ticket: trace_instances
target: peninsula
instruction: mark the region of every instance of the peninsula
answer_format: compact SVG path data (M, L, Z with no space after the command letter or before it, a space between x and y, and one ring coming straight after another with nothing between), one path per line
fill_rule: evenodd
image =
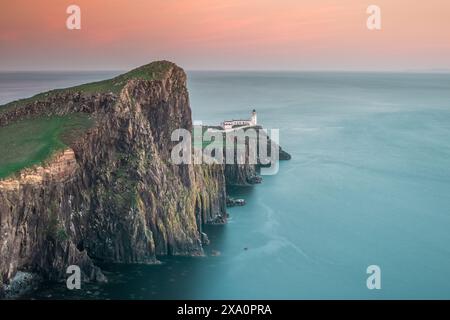
M171 140L171 132L178 128L193 130L185 72L175 64L167 61L157 61L136 69L112 79L65 89L59 89L0 106L0 233L0 295L11 295L14 280L18 274L28 274L46 280L59 280L65 277L66 268L70 265L79 265L85 281L108 281L95 262L132 263L156 263L158 255L175 255L196 256L203 255L203 246L209 242L202 225L227 223L227 186L238 184L251 184L258 175L258 165L239 165L233 166L220 164L176 165L170 163L171 152L176 143ZM288 155L280 147L281 159L289 159Z

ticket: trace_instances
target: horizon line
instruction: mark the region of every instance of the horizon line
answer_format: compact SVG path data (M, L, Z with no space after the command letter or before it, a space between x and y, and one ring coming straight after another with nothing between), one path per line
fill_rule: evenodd
M298 73L302 72L307 73L381 73L418 73L441 74L450 74L450 69L445 68L441 69L437 68L429 69L382 69L378 70L372 69L194 69L182 68L187 72L242 72L259 73L263 72L294 73ZM72 73L105 72L127 72L135 68L134 67L127 69L38 69L8 70L10 69L0 70L0 73L6 74L7 73L41 73L45 72L50 73L61 73L65 72Z

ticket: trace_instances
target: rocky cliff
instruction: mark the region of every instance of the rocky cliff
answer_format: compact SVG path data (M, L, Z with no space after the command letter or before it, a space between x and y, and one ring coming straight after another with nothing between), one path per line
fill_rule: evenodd
M256 174L255 167L230 167L219 164L207 165L173 165L169 159L175 143L170 140L173 129L183 128L193 130L185 72L173 63L163 61L154 63L114 79L111 83L102 83L51 92L0 108L0 126L5 126L25 118L82 113L89 115L94 124L90 129L76 137L65 149L57 151L41 165L27 168L12 176L0 181L0 288L8 283L18 271L37 273L45 279L57 280L65 276L66 267L74 264L81 267L85 280L106 281L105 277L96 265L96 261L124 263L155 263L157 255L202 255L207 236L202 232L202 224L226 223L226 185L248 180ZM149 77L148 70L158 70Z
M155 263L157 255L202 255L202 223L226 222L225 178L222 165L179 166L170 164L170 154L174 143L170 140L171 131L179 127L191 130L192 126L185 72L170 62L161 62L168 69L156 80L129 79L118 93L92 93L61 91L4 111L0 115L0 125L6 125L24 118L39 115L63 115L75 112L87 113L95 120L95 126L79 137L65 150L58 152L40 166L27 169L12 177L0 181L0 273L2 282L7 283L18 270L37 272L46 278L57 279L63 276L68 265L75 264L80 266L86 279L104 280L102 273L93 263L93 259L120 263Z

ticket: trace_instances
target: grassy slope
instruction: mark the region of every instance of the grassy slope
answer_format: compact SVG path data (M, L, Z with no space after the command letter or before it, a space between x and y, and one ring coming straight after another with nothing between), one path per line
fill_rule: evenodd
M174 64L167 61L157 61L135 69L134 69L127 73L123 74L111 79L90 83L63 89L58 89L38 94L32 97L15 101L2 106L0 106L0 113L9 110L40 100L59 93L68 92L100 93L112 92L118 94L128 80L133 79L151 80L160 79Z
M86 115L74 114L69 116L59 117L39 117L20 121L0 128L0 179L7 177L27 167L40 164L54 152L66 147L78 134L91 126L93 122ZM111 79L64 89L58 89L36 95L30 98L15 101L0 107L0 113L9 110L22 107L29 103L43 99L58 93L69 92L100 93L110 92L119 93L128 80L133 79L151 80L160 79L175 64L165 61L158 61L135 69Z
M0 127L0 149L2 152L0 155L0 179L5 178L27 167L40 164L54 152L63 149L72 142L74 138L92 125L93 121L84 114L72 114L72 115L60 117L61 116L45 117L23 120L4 127Z

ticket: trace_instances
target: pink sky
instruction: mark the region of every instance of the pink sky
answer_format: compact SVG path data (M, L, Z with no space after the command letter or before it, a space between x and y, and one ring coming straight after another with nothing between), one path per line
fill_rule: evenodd
M125 69L159 59L169 59L188 69L323 70L409 70L450 69L450 0L413 1L407 0L162 0L3 0L0 15L0 70L91 69ZM372 4L380 6L382 11L382 31L369 31L366 27L366 8ZM82 14L82 30L67 31L65 23L67 17L66 8L71 4L80 5Z

